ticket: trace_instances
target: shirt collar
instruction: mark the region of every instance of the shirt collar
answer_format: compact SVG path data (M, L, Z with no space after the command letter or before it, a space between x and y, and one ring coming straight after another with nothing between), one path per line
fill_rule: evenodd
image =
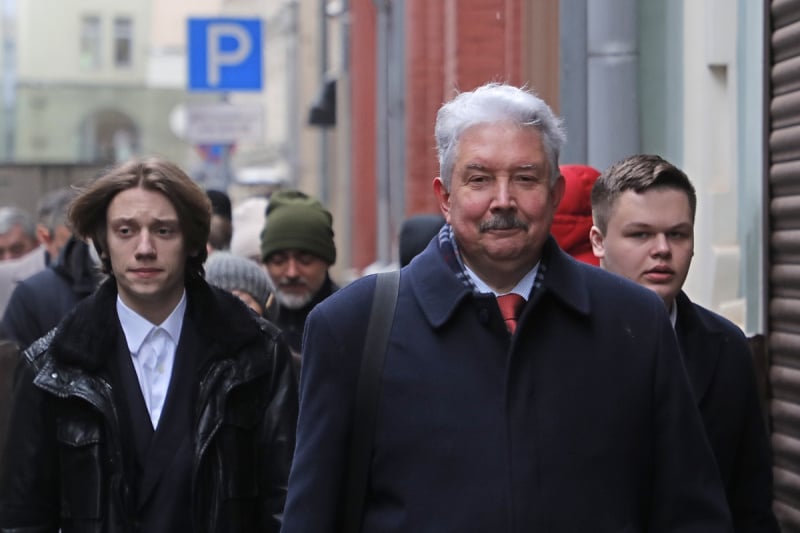
M456 276L466 287L475 292L499 295L477 276L462 260L452 228L451 224L444 224L438 234L437 239L441 256ZM518 283L510 292L518 294L526 300L530 297L534 284L538 287L541 283L541 279L537 280L540 269L541 259Z
M674 299L670 310L669 311L669 316L673 329L676 327L677 315L677 303Z
M517 284L509 293L514 293L523 297L526 301L531 293L541 261L539 261ZM484 293L491 293L497 296L501 294L491 288L482 280L464 263L464 268L467 274L478 291Z
M160 325L155 325L137 313L125 304L117 294L116 307L119 318L130 352L136 354L147 337L155 327L159 327L166 331L173 343L177 345L181 332L186 306L186 293L184 289L181 299L167 318Z

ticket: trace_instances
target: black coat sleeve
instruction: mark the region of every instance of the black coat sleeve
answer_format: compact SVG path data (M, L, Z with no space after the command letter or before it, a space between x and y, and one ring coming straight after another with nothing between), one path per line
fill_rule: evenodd
M20 282L16 286L11 296L3 316L0 329L6 338L15 342L23 349L27 348L31 343L45 333L38 319L36 308L38 304L34 295L26 283Z
M744 533L779 533L780 529L772 510L773 491L772 460L767 430L762 416L751 352L742 334L727 338L728 350L723 354L725 361L721 362L716 383L732 398L738 399L739 404L734 412L727 415L739 417L739 433L731 442L719 443L719 447L730 448L730 459L732 463L726 485L728 499L736 531Z
M33 383L34 371L28 364L22 363L13 396L7 441L0 476L0 531L24 531L28 533L56 533L59 528L59 481L54 418L45 392L37 388Z
M298 398L297 381L290 351L282 337L278 337L277 341L273 343L273 366L269 386L269 398L263 419L262 442L264 453L260 454L261 459L260 472L262 488L261 492L263 500L261 507L263 511L261 519L263 532L278 533L281 527L287 492L288 481L295 445L295 437L298 412Z

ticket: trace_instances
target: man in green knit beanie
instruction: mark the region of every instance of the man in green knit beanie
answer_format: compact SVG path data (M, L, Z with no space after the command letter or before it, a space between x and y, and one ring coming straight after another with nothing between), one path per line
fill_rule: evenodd
M336 261L336 250L333 238L332 216L318 200L298 190L277 191L270 197L264 230L261 235L261 256L274 288L273 296L267 303L267 317L282 329L293 352L299 356L301 349L302 333L306 318L314 306L338 289L329 276L329 267Z

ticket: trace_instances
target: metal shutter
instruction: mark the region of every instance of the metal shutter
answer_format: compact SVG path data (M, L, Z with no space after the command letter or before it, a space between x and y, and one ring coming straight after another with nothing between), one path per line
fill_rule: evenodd
M768 263L768 346L770 362L769 379L772 397L770 403L774 460L774 508L784 532L800 532L800 0L774 0L768 2L767 23L769 70L766 95L769 100L768 153L769 250Z

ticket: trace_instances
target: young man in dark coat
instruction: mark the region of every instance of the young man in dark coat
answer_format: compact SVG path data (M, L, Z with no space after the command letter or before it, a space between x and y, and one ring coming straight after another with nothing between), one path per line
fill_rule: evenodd
M259 318L235 296L210 286L202 279L211 208L206 194L179 167L157 158L122 163L88 186L71 204L70 220L77 236L92 239L109 279L80 304L54 330L25 350L23 370L17 382L0 482L0 530L73 533L166 532L240 533L279 532L293 447L297 410L296 387L288 348L275 327Z
M361 527L363 533L671 532L694 533L730 532L730 521L719 477L682 366L677 344L664 305L653 293L625 279L577 261L560 250L548 231L564 190L557 160L565 138L558 119L540 98L513 86L493 83L458 95L440 109L435 127L441 174L432 184L447 223L428 247L401 271L399 295L385 356ZM283 533L341 532L357 379L375 284L375 276L358 279L320 304L309 315L305 333L297 446L289 486ZM522 304L503 317L508 301Z
M635 155L619 161L599 176L592 191L594 225L590 232L593 249L603 268L632 280L652 290L660 296L665 304L676 332L691 386L724 484L728 503L737 533L779 532L772 508L772 464L767 432L761 413L751 353L742 331L728 320L692 302L682 290L694 251L695 189L683 171L656 155Z

